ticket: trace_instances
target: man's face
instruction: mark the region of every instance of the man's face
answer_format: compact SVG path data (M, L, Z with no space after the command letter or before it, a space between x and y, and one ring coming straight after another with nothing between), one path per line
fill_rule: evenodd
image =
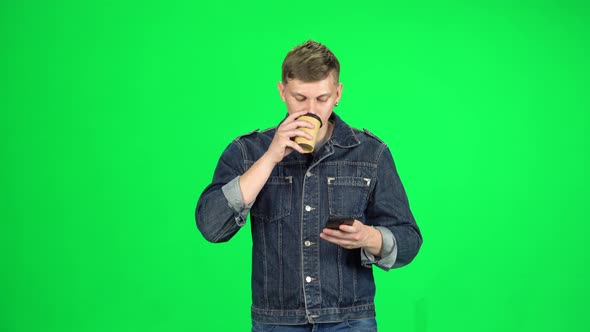
M333 111L333 107L341 99L342 84L335 84L333 75L329 74L325 79L313 82L306 82L296 79L291 80L286 84L279 82L279 91L282 99L286 104L289 115L290 114L301 111L306 111L318 115L321 119L323 124L327 124L330 117ZM323 126L321 130L326 130L327 126Z

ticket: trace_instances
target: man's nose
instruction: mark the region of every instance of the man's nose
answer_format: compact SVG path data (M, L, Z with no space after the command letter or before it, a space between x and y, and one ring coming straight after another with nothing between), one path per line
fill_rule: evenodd
M317 115L318 109L318 105L317 101L312 100L308 100L305 106L305 110L310 113L315 114Z

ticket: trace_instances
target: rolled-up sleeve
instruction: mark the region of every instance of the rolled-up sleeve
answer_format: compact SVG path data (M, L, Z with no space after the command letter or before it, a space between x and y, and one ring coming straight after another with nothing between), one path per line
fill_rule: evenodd
M198 228L202 234L208 241L216 243L228 241L240 230L245 223L247 216L248 207L240 204L241 198L241 194L239 190L239 176L246 171L243 162L242 150L239 145L239 141L234 141L224 150L215 170L212 181L203 191L199 198L195 212L196 223Z
M245 225L248 214L254 202L247 204L243 200L239 184L240 176L238 176L226 184L222 187L222 191L228 202L228 204L238 215L235 219L237 226L241 227Z
M361 251L361 262L364 267L371 267L373 264L387 271L393 267L395 263L397 256L397 247L395 237L389 229L379 226L374 227L381 232L382 238L382 247L381 252L379 260L373 255L363 248Z
M374 261L376 265L386 270L407 265L415 258L422 244L422 236L410 208L408 199L394 163L392 155L387 146L383 146L378 160L377 175L374 188L366 212L367 222L381 231L383 239L381 258ZM364 254L367 258L372 258L365 252Z

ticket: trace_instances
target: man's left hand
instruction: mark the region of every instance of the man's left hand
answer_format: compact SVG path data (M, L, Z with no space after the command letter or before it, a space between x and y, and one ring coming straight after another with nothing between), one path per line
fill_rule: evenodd
M363 248L373 255L379 257L381 253L382 241L382 236L380 231L370 226L365 225L357 219L352 225L340 225L338 229L334 229L324 228L320 236L323 239L347 249Z

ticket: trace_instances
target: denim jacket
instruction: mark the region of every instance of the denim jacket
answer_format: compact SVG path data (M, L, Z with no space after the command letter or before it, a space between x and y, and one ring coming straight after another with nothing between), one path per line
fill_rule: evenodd
M314 155L292 152L277 165L253 204L245 206L239 191L239 177L265 153L275 135L276 127L262 132L255 131L235 139L222 154L211 183L200 196L196 211L197 226L205 238L212 242L228 241L244 224L249 213L253 240L252 257L252 319L261 323L276 324L293 324L320 323L375 317L374 303L375 287L372 269L373 263L385 270L406 265L415 257L422 243L422 237L411 212L406 195L387 145L369 132L351 128L334 113L329 120L335 124L332 136ZM380 230L384 239L380 260L361 249L349 250L321 239L319 235L330 217L353 217Z

